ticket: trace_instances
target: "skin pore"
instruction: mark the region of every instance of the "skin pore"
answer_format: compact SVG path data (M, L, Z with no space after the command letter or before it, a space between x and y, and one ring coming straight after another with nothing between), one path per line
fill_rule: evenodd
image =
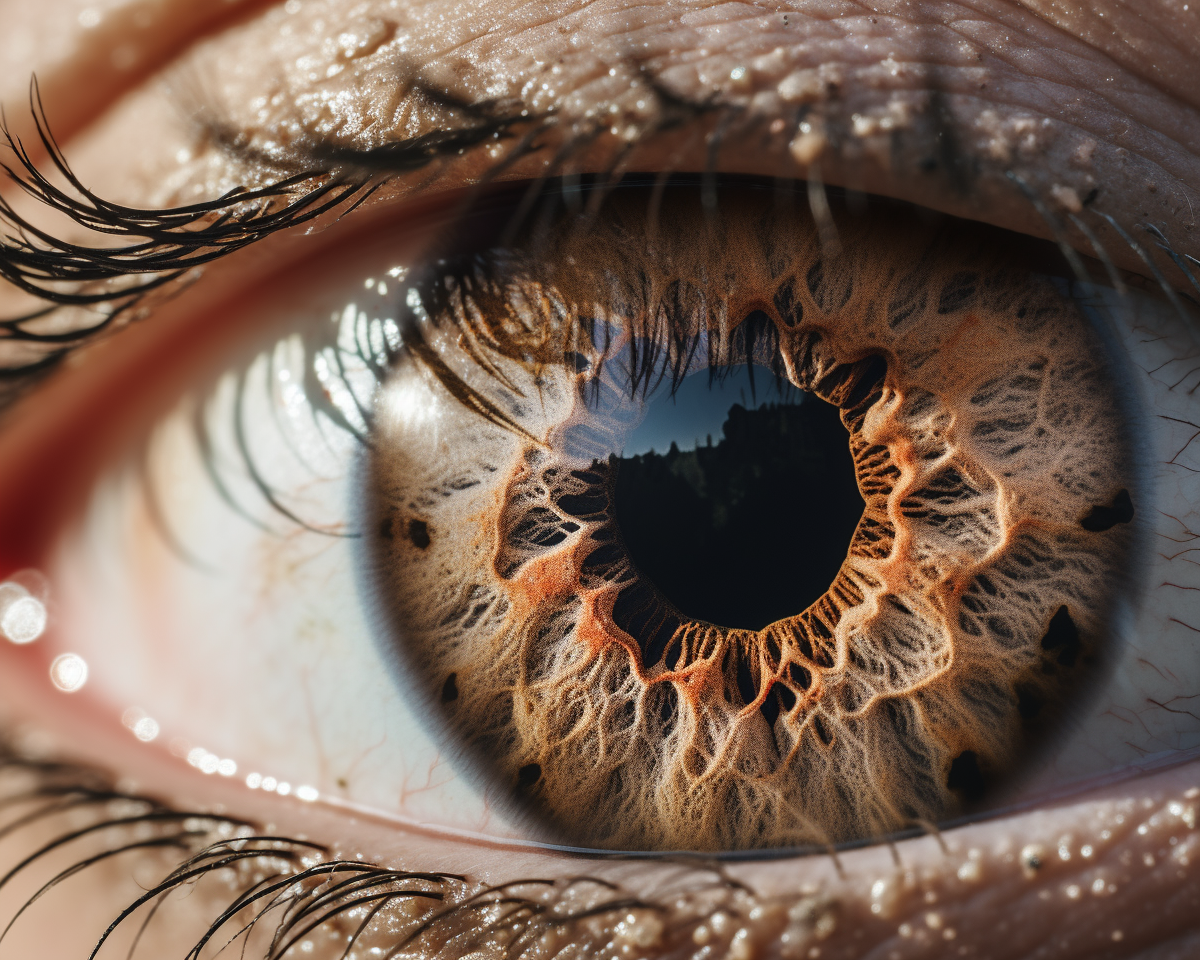
M0 6L0 35L11 39L0 98L17 133L25 132L28 75L38 72L47 114L83 182L104 198L145 208L189 202L279 176L260 162L295 163L336 150L366 151L395 137L463 121L463 111L422 91L554 117L538 151L519 154L503 176L537 177L558 148L570 148L563 173L668 169L814 178L1056 240L1094 256L1093 236L1118 268L1151 272L1118 229L1156 223L1178 254L1200 257L1200 127L1189 69L1200 45L1200 7L1179 2L1091 4L1085 14L1050 3L775 3L547 4L321 0L213 5L219 12L201 19L184 0L95 4L49 0L35 6L13 0ZM724 926L745 929L744 950L795 956L1186 957L1200 946L1195 813L1200 776L1195 760L1105 787L1086 796L900 843L796 860L725 863L721 871L753 892L716 903L740 919L692 926L691 948L732 942ZM3 653L8 722L28 717L56 730L76 756L104 765L133 788L190 809L214 807L388 866L451 872L488 885L532 877L600 876L646 902L704 869L651 861L592 861L421 834L251 793L134 749L120 731L89 723L80 708L48 705L25 680L38 664ZM169 324L197 339L222 292L266 269L282 276L312 243L328 248L383 217L402 218L419 204L490 170L505 149L486 147L395 178L362 211L316 238L280 237L214 266L195 288L69 367L7 418L0 448L15 457L160 352ZM42 922L0 945L13 957L78 955L131 897L101 873L75 879L68 906L81 921L68 930L52 921L65 896L46 902ZM203 926L213 904L198 896L177 911ZM754 139L722 143L722 122L756 131ZM1187 280L1168 260L1158 261L1169 284L1184 290ZM4 289L4 316L22 308ZM620 916L596 921L613 937ZM33 890L10 892L6 912ZM180 377L187 365L178 358L166 364ZM0 484L0 511L13 490ZM130 34L124 54L112 37Z

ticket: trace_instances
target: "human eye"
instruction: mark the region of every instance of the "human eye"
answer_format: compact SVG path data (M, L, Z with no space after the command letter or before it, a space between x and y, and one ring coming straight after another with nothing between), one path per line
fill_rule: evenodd
M326 377L305 402L332 398L305 462L346 464L369 417L371 391L353 396L354 379L379 358L384 397L407 389L475 391L474 410L449 413L438 429L475 433L489 423L503 439L528 428L531 406L495 384L530 375L520 338L478 349L475 367L454 352L488 331L455 320L436 292L464 288L470 242L426 252L459 215L463 184L492 177L518 185L472 199L466 221L494 240L517 211L531 224L509 247L527 254L525 266L483 257L509 290L598 288L585 269L555 270L555 257L601 236L628 261L650 256L646 209L656 196L659 224L686 225L698 239L715 221L744 231L755 202L790 197L812 224L813 261L867 248L855 230L879 220L879 194L1060 242L1083 252L1093 285L1071 274L1043 280L1088 312L1112 312L1119 333L1094 354L1157 386L1141 395L1178 453L1151 485L1122 460L1125 448L1140 449L1127 421L1105 450L1101 516L1122 514L1119 490L1131 491L1139 529L1168 543L1169 584L1148 583L1091 773L1130 768L1122 751L1163 751L1137 776L1034 807L856 849L757 859L585 858L525 842L529 818L497 827L487 793L467 814L449 807L436 775L405 811L373 797L353 807L333 800L339 784L387 783L388 769L346 775L344 745L330 742L330 770L293 775L287 757L295 743L354 727L332 714L368 714L327 679L296 676L294 660L251 661L254 652L220 646L236 618L207 599L192 613L201 643L207 616L223 659L208 663L193 654L188 684L158 683L152 669L172 646L139 648L106 607L67 604L70 586L36 549L24 555L51 572L49 634L39 642L4 651L10 730L21 751L5 770L11 792L7 863L47 843L48 854L4 883L13 911L66 870L28 909L0 949L80 953L140 893L192 856L139 949L177 946L183 953L230 904L244 907L214 930L214 951L264 909L254 934L270 937L272 955L1134 955L1166 942L1185 951L1194 913L1194 775L1190 747L1187 576L1174 574L1190 562L1188 460L1195 253L1188 203L1195 183L1196 122L1177 64L1187 64L1188 21L1172 32L1154 20L1155 66L1049 10L1058 26L1006 8L989 16L618 6L546 17L543 10L450 11L303 1L218 27L172 76L173 94L150 83L68 146L72 162L96 192L142 208L197 200L318 170L335 159L386 181L368 203L318 232L265 239L213 268L13 408L3 443L8 492L37 478L46 488L2 499L6 566L62 523L52 488L76 479L85 493L132 423L204 381L201 354L218 340L240 357L278 315L328 317L323 296L363 306L368 323L325 354L326 373L347 356L360 368ZM261 612L285 613L290 590L326 563L312 590L352 591L344 502L318 484L249 519L272 527L274 576L283 600L255 597L262 634L301 639L305 626L277 626ZM402 486L443 454L395 417L382 445L396 462L377 485L397 506L412 503ZM81 651L108 631L114 649L137 650L122 689L121 672L93 645L89 685L71 698L46 684L47 652ZM421 577L423 540L453 523L452 513L387 517L408 535L396 564ZM570 328L584 366L633 377L597 326ZM423 339L390 329L387 298L404 289L432 316ZM220 554L232 510L153 555L170 564L174 548ZM60 732L52 757L90 758L116 775L89 777L39 757L39 728ZM1067 603L1081 621L1106 593L1136 592L1121 579L1094 578ZM320 351L295 355L273 347L252 375L305 374ZM197 762L237 760L237 777L204 776L168 752L171 738L186 740ZM116 588L166 597L167 567L116 578ZM698 173L685 189L652 177L622 192L605 190L623 173ZM1084 394L1102 421L1121 420L1118 397L1101 383ZM450 364L405 370L413 357L393 344L429 344ZM179 102L198 110L218 150L200 149ZM259 446L243 463L270 471L294 451ZM219 478L238 505L258 482L232 469ZM395 611L410 636L429 632L419 601ZM213 430L228 440L228 386L216 389ZM773 189L734 183L728 174L802 179ZM104 949L129 948L144 914L134 914ZM279 784L321 786L316 803L280 795ZM388 747L394 765L419 749L420 732ZM158 483L186 528L187 492ZM553 408L555 366L541 370L542 410ZM94 917L68 932L56 918L68 908ZM98 420L78 399L103 395L112 401ZM241 786L247 772L273 777L273 791ZM164 727L148 748L124 728ZM589 230L552 232L573 216L593 217ZM456 670L434 661L438 697ZM626 210L624 248L606 233ZM1127 524L1108 524L1105 543L1119 543ZM279 741L270 751L255 737L273 726ZM127 144L145 138L133 174ZM381 700L405 696L378 679ZM40 346L17 343L26 366ZM307 197L320 178L282 196ZM491 202L503 215L471 220ZM760 217L759 236L784 235Z

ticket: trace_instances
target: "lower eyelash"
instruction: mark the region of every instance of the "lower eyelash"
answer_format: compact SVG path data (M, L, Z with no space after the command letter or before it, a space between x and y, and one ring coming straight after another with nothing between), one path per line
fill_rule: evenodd
M512 959L540 951L548 941L571 944L586 953L617 942L644 949L733 940L764 903L744 886L700 866L685 867L654 903L633 896L617 884L585 874L558 879L525 878L487 886L460 874L396 869L330 855L328 848L306 841L261 833L248 821L200 812L173 809L147 797L115 790L105 774L67 763L24 758L8 744L0 747L0 808L14 815L0 825L0 839L42 823L56 832L0 878L0 889L65 855L68 860L6 920L0 938L10 935L30 906L49 896L71 897L64 882L80 874L91 876L114 860L166 851L173 861L160 880L120 910L97 940L92 956L128 928L135 933L130 958L151 926L170 927L173 907L192 906L202 894L211 898L210 922L185 956L197 959L206 947L233 948L271 960L301 951L331 958L394 956L409 949L433 957L448 949L457 957L487 946ZM832 930L834 904L809 896L794 919L776 902L765 932L808 938ZM191 891L183 902L170 895L185 888Z

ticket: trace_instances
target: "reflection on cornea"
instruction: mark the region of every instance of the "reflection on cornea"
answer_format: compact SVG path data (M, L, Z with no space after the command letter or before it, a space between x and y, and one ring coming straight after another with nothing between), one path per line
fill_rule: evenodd
M58 690L65 693L74 693L81 689L87 682L89 671L86 661L77 654L67 653L58 656L52 661L49 672L51 681Z
M0 635L15 645L29 644L39 639L45 631L47 623L46 601L48 594L48 583L44 575L35 570L22 570L0 584Z

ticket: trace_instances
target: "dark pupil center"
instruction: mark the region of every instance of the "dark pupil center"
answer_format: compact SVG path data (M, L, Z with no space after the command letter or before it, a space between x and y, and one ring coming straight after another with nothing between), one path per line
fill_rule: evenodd
M653 402L645 424L654 420L658 439L671 432L670 419L680 420L677 439L665 450L629 455L617 461L614 502L617 523L634 566L685 616L732 628L756 629L801 612L827 590L839 569L865 504L858 491L846 430L834 405L794 390L747 409L743 390L729 407L719 435L706 435L697 446L682 408L669 397Z

